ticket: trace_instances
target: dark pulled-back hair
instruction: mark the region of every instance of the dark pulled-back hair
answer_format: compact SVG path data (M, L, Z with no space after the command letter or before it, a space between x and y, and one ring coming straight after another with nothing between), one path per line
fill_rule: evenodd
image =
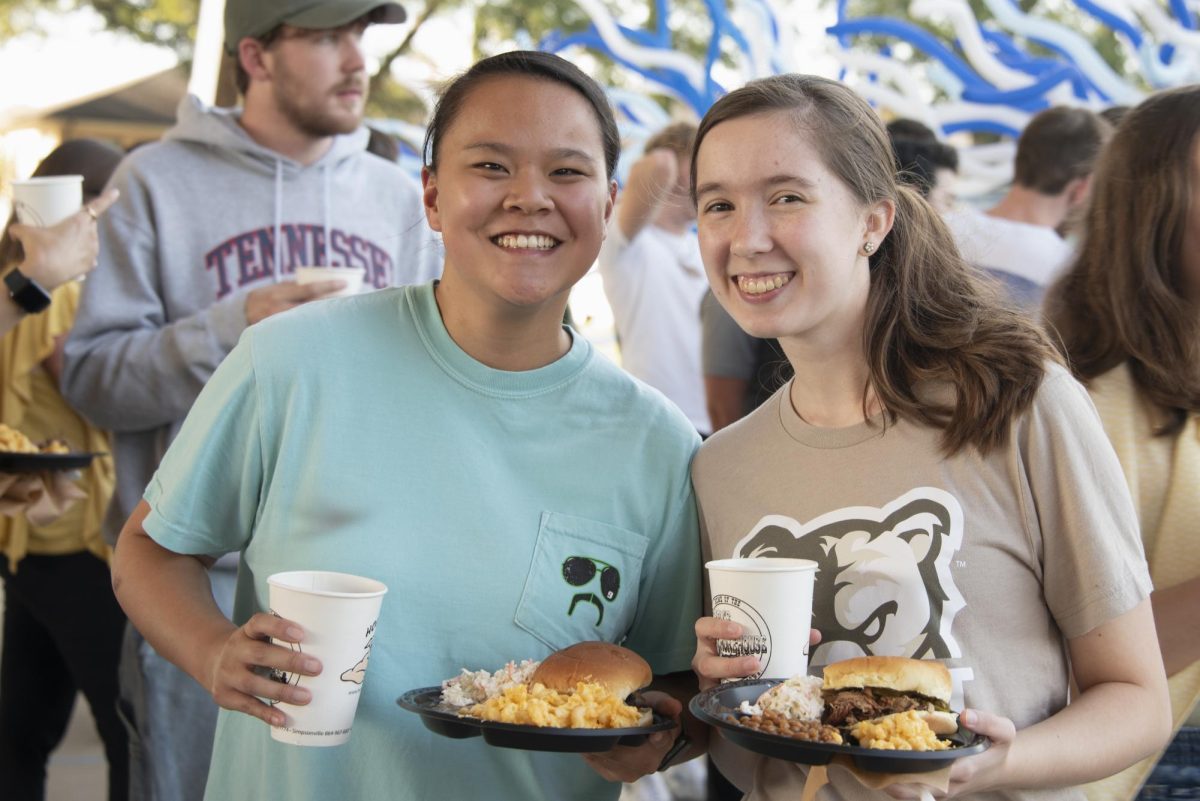
M1112 132L1112 126L1098 114L1082 108L1054 107L1040 112L1030 120L1018 139L1014 170L1014 183L1047 195L1056 195L1062 192L1071 181L1091 175L1097 158Z
M1200 130L1200 84L1155 94L1125 115L1096 167L1080 250L1072 265L1048 292L1045 312L1076 375L1085 381L1127 362L1137 387L1151 400L1174 413L1172 421L1160 434L1172 434L1182 426L1188 412L1200 411L1200 316L1195 302L1188 299L1183 264L1183 244L1193 190L1188 177Z
M898 184L892 150L883 123L866 102L843 84L816 76L787 74L754 81L718 100L701 121L691 167L693 193L696 183L696 157L707 134L720 123L741 117L785 112L820 154L824 163L864 206L887 200L895 204L893 228L870 257L870 288L866 308L863 345L869 371L868 385L890 415L942 429L942 450L950 455L972 445L984 453L1006 441L1013 419L1030 406L1045 373L1045 363L1058 357L1038 326L1015 309L1002 304L998 291L962 260L952 236L934 209L913 188ZM924 391L928 382L946 383L954 389L953 398L941 400L941 393Z
M576 91L591 105L599 126L603 144L607 177L610 181L614 176L620 154L620 137L610 104L601 86L572 64L558 56L540 51L511 51L481 60L453 80L443 89L427 130L423 149L426 169L436 172L440 141L458 116L468 95L480 85L493 78L509 76L526 77L559 83Z

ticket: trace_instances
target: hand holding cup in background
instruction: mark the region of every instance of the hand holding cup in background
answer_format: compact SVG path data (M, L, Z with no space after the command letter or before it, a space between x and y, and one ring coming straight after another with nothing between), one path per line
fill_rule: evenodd
M26 226L53 227L81 209L83 175L62 175L31 178L12 182L13 207L19 222Z
M63 283L80 277L95 267L99 246L96 223L97 217L105 212L117 199L120 193L115 189L109 189L82 208L76 202L75 212L47 227L21 223L12 223L6 232L22 247L18 265L22 273L47 291L51 291Z
M295 269L296 283L300 285L305 285L318 282L341 281L346 285L339 291L327 295L327 297L342 297L355 295L361 291L366 271L360 268L317 266L300 266Z

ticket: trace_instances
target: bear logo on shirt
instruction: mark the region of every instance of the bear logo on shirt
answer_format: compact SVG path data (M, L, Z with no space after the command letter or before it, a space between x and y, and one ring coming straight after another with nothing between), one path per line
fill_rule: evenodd
M904 654L912 657L946 659L961 656L962 651L950 632L955 616L966 605L949 571L952 556L962 547L963 509L952 495L938 488L922 487L910 491L881 508L849 507L824 514L804 524L783 515L769 515L761 518L734 549L733 557L751 558L767 556L806 559L817 562L813 613L822 633L822 642L813 650L812 661L818 664L868 654Z

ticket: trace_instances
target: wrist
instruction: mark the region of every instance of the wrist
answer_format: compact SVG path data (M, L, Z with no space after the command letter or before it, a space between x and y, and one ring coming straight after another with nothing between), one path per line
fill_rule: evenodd
M655 772L661 772L681 761L680 757L691 743L691 740L687 733L681 727L674 743L664 756Z
M50 293L38 282L24 273L19 266L13 268L4 275L4 283L9 296L13 303L25 313L38 313L43 311L50 305L51 299Z

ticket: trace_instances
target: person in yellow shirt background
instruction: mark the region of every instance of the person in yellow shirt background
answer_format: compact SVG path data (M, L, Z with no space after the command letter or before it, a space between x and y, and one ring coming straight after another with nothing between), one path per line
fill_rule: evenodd
M1114 801L1200 798L1200 628L1195 621L1200 605L1200 262L1200 85L1158 93L1127 114L1101 157L1094 179L1082 245L1076 260L1047 296L1045 316L1078 378L1086 384L1118 456L1135 502L1154 588L1152 605L1171 694L1175 738L1163 754L1146 759L1112 778L1087 786L1089 801Z
M109 801L128 797L128 739L117 712L117 667L126 620L113 595L108 564L112 549L101 538L100 527L115 482L112 458L104 455L95 458L75 483L85 496L48 524L36 525L21 515L0 517L0 574L4 582L3 650L0 659L0 783L8 800L44 799L47 760L65 732L78 691L87 698L107 754ZM63 342L75 318L80 291L79 281L66 280L51 291L51 302L37 313L25 313L0 342L0 421L36 441L64 439L72 450L106 454L111 450L108 435L92 426L66 403L58 388ZM71 140L60 145L39 166L34 176L83 174L84 201L106 208L112 198L97 199L123 152L96 140ZM6 273L27 258L16 238L7 234L0 246L0 272ZM86 208L63 225L87 225L94 240L94 224Z

